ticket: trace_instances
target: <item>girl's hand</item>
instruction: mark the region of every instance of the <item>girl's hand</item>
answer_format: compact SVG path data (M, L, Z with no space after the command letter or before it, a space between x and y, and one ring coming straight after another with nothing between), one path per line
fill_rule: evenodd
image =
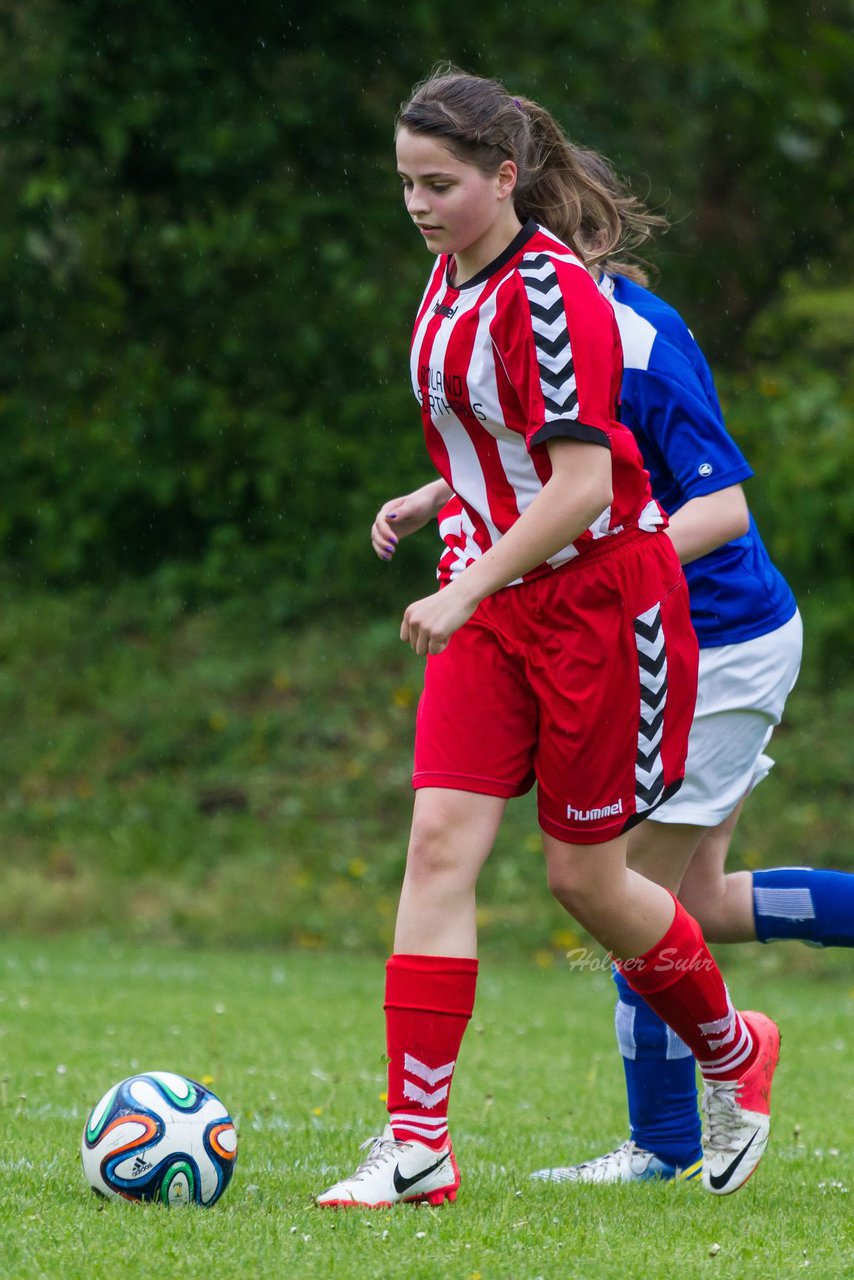
M378 558L389 561L395 553L399 539L418 531L432 518L436 516L449 497L451 491L444 481L437 480L405 496L395 498L385 503L377 514L371 530L371 543Z
M418 655L439 654L446 648L452 634L474 614L478 601L464 597L457 581L430 596L410 604L404 613L400 633L401 640L409 644Z

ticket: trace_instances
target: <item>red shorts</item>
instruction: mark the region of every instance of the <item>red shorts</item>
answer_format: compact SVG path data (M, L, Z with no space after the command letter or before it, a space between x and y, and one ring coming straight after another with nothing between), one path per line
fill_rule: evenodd
M539 822L543 830L565 842L587 844L608 841L638 822L678 789L683 773L696 692L698 648L690 620L687 585L668 536L632 531L581 561L571 561L552 574L499 591L484 600L469 621L453 635L445 652L428 658L416 729L413 787L441 787L503 797L522 795L537 781Z

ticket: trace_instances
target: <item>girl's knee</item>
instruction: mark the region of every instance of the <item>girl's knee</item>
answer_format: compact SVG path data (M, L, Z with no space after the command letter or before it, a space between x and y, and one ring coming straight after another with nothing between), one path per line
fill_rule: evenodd
M591 876L588 869L583 863L571 862L564 860L550 860L547 866L547 880L549 891L562 906L573 915L584 914L585 909L597 896L596 878Z
M461 889L470 887L476 881L486 855L476 842L470 842L457 826L443 821L439 815L426 814L413 824L407 856L406 875L410 882L421 882L439 880L458 884Z
M459 867L462 861L450 831L439 823L425 820L412 827L407 857L407 875L422 878L447 873Z
M417 879L444 876L468 884L475 881L492 848L506 801L489 796L461 796L457 792L418 792L413 818L407 857L407 877Z

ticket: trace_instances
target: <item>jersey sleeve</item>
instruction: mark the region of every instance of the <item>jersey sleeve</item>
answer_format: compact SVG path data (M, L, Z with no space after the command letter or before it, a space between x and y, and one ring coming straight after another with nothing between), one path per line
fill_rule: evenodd
M663 461L663 469L672 475L686 499L711 494L753 476L753 470L725 427L710 371L702 365L699 348L693 361L658 334L647 369L625 369L622 386L622 418L638 439L642 454L655 471L655 459Z
M570 438L610 447L618 397L621 360L619 334L611 307L601 297L591 277L580 263L542 253L525 256L516 273L513 290L503 310L499 308L493 332L497 355L520 402L528 451L555 438Z

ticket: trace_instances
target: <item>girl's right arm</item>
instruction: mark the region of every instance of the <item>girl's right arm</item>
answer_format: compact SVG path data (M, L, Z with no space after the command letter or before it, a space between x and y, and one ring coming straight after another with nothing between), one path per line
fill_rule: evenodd
M451 487L440 478L406 495L388 501L381 508L376 517L371 530L371 542L377 556L387 562L394 555L399 539L415 532L427 524L430 519L435 518L452 495Z

